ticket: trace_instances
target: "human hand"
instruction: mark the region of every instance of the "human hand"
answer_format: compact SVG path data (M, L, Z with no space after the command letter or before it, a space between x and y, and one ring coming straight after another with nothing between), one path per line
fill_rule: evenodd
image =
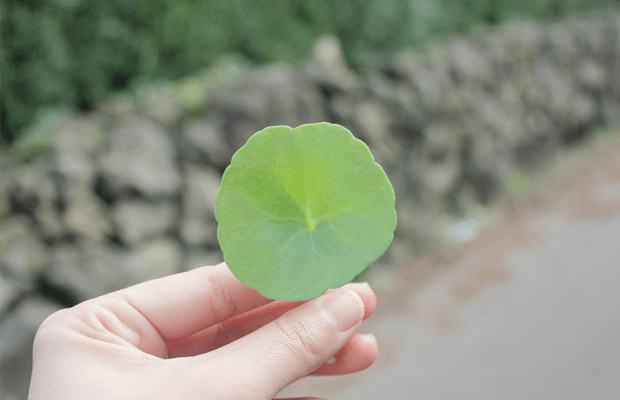
M34 362L29 400L116 399L271 399L286 386L308 375L337 375L355 372L369 367L377 357L377 345L372 336L355 335L363 319L370 317L376 306L376 296L367 284L351 283L315 299L303 302L273 301L262 296L236 279L225 263L212 267L205 267L146 282L89 300L51 315L40 327L34 340ZM345 299L342 304L336 303L335 298Z

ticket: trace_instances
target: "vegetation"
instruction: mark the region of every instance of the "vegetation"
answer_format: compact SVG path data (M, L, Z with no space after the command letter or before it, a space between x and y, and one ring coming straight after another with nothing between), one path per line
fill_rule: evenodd
M342 126L327 123L304 124L294 129L282 126L269 127L255 134L234 155L230 166L226 169L216 198L215 215L218 222L218 237L227 265L240 281L257 290L265 297L290 301L308 300L319 296L330 288L337 288L349 282L386 251L392 241L397 222L394 191L384 171L374 160L369 148Z
M112 92L143 82L174 79L196 73L214 63L223 54L239 54L253 63L277 61L293 62L307 57L315 40L322 34L335 34L340 38L347 58L353 67L379 65L392 50L422 43L438 34L461 31L480 23L498 23L516 18L549 17L618 5L620 0L526 0L519 2L500 0L232 0L225 1L173 0L110 0L98 1L76 0L2 0L2 52L0 58L2 77L1 140L11 144L27 126L62 107L88 109Z

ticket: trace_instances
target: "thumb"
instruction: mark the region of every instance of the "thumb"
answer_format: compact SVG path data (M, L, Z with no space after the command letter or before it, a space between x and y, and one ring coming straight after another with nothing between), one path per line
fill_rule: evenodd
M310 301L286 313L265 326L235 342L239 346L233 357L240 357L238 365L247 370L241 376L252 377L250 382L243 382L248 387L252 387L267 395L270 399L291 383L310 374L322 365L348 342L359 328L364 314L364 303L357 293L349 289L341 288L333 292Z

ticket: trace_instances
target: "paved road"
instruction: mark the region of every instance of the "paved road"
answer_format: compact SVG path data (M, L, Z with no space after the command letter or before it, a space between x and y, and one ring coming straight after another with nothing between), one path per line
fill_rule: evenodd
M398 290L390 297L380 299L376 314L363 324L361 331L376 333L381 354L372 367L363 372L342 377L311 377L300 381L281 392L280 397L312 395L332 399L442 399L494 399L620 399L620 147L597 152L594 157L569 160L571 179L542 194L537 206L529 207L492 234L466 245L446 270L424 284ZM406 283L409 276L405 267L401 281Z

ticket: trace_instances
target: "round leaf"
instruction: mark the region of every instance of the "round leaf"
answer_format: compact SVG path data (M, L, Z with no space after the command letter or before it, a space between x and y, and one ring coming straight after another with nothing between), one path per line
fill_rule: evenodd
M293 301L307 300L323 294L327 289L339 287L349 282L386 251L392 240L396 225L395 196L391 185L383 170L374 160L367 146L342 126L326 123L302 125L294 129L286 126L269 127L255 134L234 155L230 166L226 169L216 198L215 215L218 222L218 238L228 267L241 282L257 290L265 297Z

